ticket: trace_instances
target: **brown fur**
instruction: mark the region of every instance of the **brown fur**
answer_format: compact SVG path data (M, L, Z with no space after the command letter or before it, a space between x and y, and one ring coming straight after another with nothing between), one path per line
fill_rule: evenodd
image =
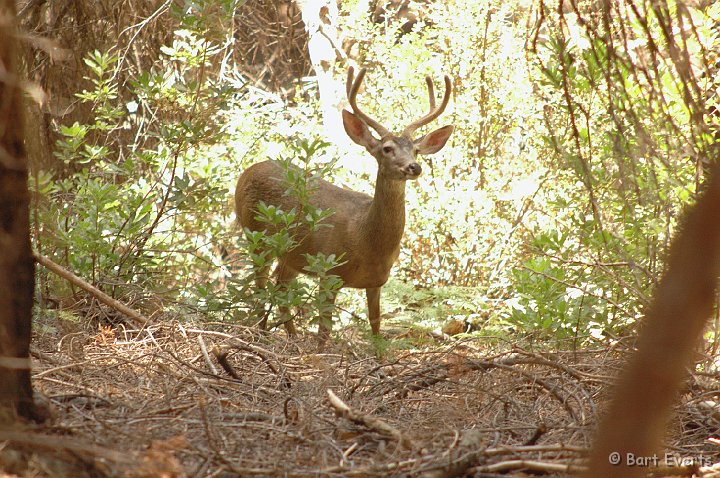
M365 194L338 187L324 180L319 180L311 201L314 206L323 209L334 209L334 213L326 222L334 227L322 227L310 236L306 231L299 231L298 237L305 237L298 246L282 258L282 265L296 273L304 273L303 268L306 264L303 254L333 254L344 253L342 260L348 261L331 272L342 278L345 286L356 288L373 288L385 285L392 267L399 254L399 244L403 233L405 218L404 210L405 181L386 182L386 187L376 193L383 197L383 207L373 206L373 198ZM256 220L256 208L259 201L265 201L285 211L298 207L296 198L285 194L282 170L276 161L266 161L251 166L243 173L238 181L235 195L238 220L241 225L254 231L266 229L266 225Z
M648 470L638 466L626 466L627 456L629 452L638 457L652 457L659 452L672 405L687 373L687 369L693 365L693 352L700 338L706 321L711 315L715 303L717 279L720 273L720 176L716 170L698 202L686 215L681 231L672 242L666 274L656 290L654 298L645 318L644 327L638 340L638 348L621 377L606 416L600 426L585 478L598 477L631 478L645 476ZM611 465L608 458L613 451L620 454L620 465Z

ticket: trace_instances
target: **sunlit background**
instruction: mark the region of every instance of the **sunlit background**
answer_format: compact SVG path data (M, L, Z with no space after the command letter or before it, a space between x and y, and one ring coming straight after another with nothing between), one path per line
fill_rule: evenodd
M668 38L664 26L676 13L653 9L649 3L613 2L614 23L605 24L601 10L584 3L576 10L530 1L449 2L393 2L343 1L336 12L320 12L320 25L332 40L329 52L320 45L314 54L333 56L316 70L300 10L268 2L199 2L190 15L178 9L167 16L162 49L142 52L125 36L119 44L83 55L83 88L69 101L76 108L52 118L58 140L51 147L55 158L35 170L35 244L39 250L115 296L151 314L169 313L208 320L252 322L252 273L232 208L232 193L239 174L250 165L271 158L299 158L297 144L319 140L329 143L309 153L309 165L335 163L325 180L372 195L376 160L345 137L340 118L348 66L363 67L369 71L357 100L365 111L395 132L428 111L425 74L434 78L439 97L445 73L453 79L452 99L444 114L419 134L449 123L456 126L449 143L440 153L421 159L423 176L407 185L407 220L400 258L383 293L384 327L442 328L450 320L460 322L462 331L482 335L524 334L542 339L592 341L623 330L638 317L663 269L663 255L682 207L691 200L704 173L703 158L714 158L717 117L709 106L717 102L720 3L688 4ZM341 325L366 329L363 294L346 288L338 300ZM49 275L40 281L41 297L69 301L73 290ZM301 279L305 291L313 292L312 280ZM664 53L669 42L678 55Z

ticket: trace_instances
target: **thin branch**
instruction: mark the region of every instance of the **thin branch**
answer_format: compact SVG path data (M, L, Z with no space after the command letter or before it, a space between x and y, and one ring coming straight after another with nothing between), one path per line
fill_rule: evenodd
M140 313L106 294L63 267L57 264L48 258L38 253L34 253L34 257L37 262L52 272L66 280L72 284L84 290L91 295L104 304L120 312L132 320L136 325L141 326L148 324L150 320Z
M353 422L364 426L394 439L399 442L401 446L407 449L412 449L414 446L411 440L407 437L399 430L393 427L383 420L373 416L365 414L353 409L346 404L328 388L327 393L331 405L335 410L337 415L345 418Z

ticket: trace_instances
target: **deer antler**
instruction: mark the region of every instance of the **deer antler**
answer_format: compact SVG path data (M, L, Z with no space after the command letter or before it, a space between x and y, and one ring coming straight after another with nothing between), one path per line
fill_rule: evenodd
M413 122L405 128L401 135L402 136L409 137L419 128L429 123L438 117L445 109L449 101L451 92L452 84L449 76L445 75L444 79L445 83L445 90L442 102L437 109L436 106L433 81L430 76L426 76L426 81L428 89L430 108L429 112L421 118Z
M355 114L364 122L371 127L382 137L386 136L389 132L386 128L360 110L356 102L356 96L366 72L364 68L359 71L357 78L353 82L354 72L354 68L351 66L348 71L348 75L346 83L346 89L349 102Z

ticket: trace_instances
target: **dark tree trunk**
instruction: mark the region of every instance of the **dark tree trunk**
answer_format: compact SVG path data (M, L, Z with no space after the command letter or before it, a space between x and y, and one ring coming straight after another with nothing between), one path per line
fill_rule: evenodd
M42 418L35 407L30 379L30 367L29 352L34 285L34 262L30 243L28 175L27 160L23 143L22 99L19 79L15 74L15 47L16 38L14 24L7 20L16 18L14 0L0 0L0 329L0 421L12 420L16 416L37 420Z

